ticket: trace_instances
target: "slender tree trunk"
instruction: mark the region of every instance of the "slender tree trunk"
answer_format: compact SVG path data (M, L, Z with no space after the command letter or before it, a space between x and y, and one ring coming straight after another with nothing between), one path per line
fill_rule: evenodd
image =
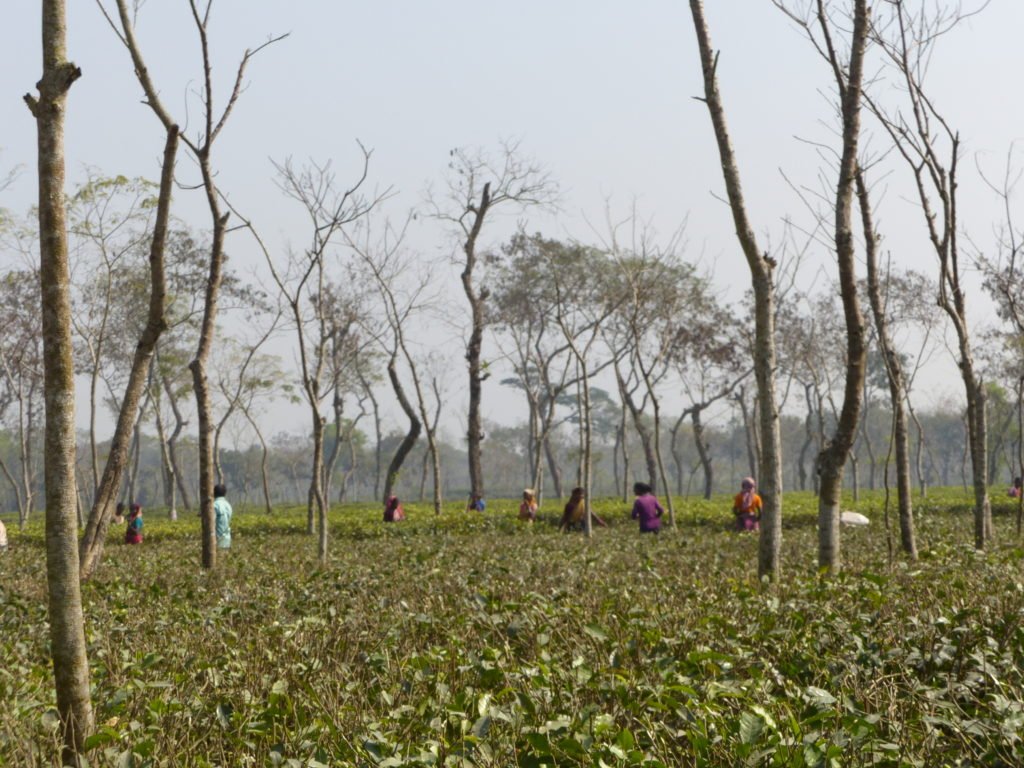
M687 415L685 410L676 421L673 426L671 432L670 447L673 458L676 476L676 491L679 496L683 496L684 480L684 471L683 458L679 441L679 433Z
M269 453L266 441L255 419L253 419L247 408L244 411L246 417L253 428L261 447L261 477L265 508L265 512L269 515L273 510L271 500L269 477Z
M422 428L421 421L417 415L416 410L410 402L398 377L396 367L396 359L392 357L388 366L388 376L400 405L410 423L409 429L397 449L388 468L385 482L383 498L378 501L386 501L392 494L398 479L401 468L405 460L414 447Z
M330 452L326 458L321 483L323 497L329 509L333 479L340 453L342 438L342 428L344 409L344 398L339 394L339 390L336 384L334 394L332 398L332 409L334 417L334 438Z
M819 567L833 573L840 572L842 563L840 544L840 498L843 469L855 439L866 367L866 332L858 298L852 220L852 213L860 124L861 86L868 25L867 0L855 0L853 26L848 71L844 73L834 53L830 51L830 57L842 103L842 152L836 191L834 236L847 338L844 397L835 433L820 455L821 492L819 498ZM819 4L819 21L824 30L827 23Z
M666 505L668 509L670 526L674 528L676 524L674 506L671 489L665 469L661 450L660 413L660 404L655 392L653 383L648 372L644 371L645 382L652 404L654 427L653 441L658 473L661 483L661 491L666 501Z
M482 382L488 376L484 373L481 359L484 324L484 304L489 294L487 289L478 290L474 283L474 272L477 258L476 243L491 202L489 182L484 185L479 203L472 206L473 222L463 246L465 261L461 279L464 291L470 306L471 318L471 327L465 355L468 367L469 385L469 405L467 417L467 448L471 493L483 497L485 492L482 472L481 445L484 436L481 415Z
M868 486L871 491L875 491L876 459L869 431L869 423L870 401L866 391L863 396L863 405L861 423L861 441L868 455L868 467L869 473L868 482Z
M630 488L629 475L630 477L630 464L627 427L627 407L623 398L621 409L621 415L619 429L621 436L622 464L622 494L623 503L628 503Z
M976 549L983 550L992 537L992 525L990 501L988 495L985 471L987 459L986 414L986 398L983 385L976 383L972 365L965 365L964 370L965 387L969 381L974 382L973 397L968 398L968 436L970 443L972 482L975 500L975 524L974 529Z
M37 123L38 155L40 266L39 274L42 322L45 410L45 461L46 533L45 537L50 647L54 670L57 706L61 721L64 750L63 763L78 766L85 740L94 729L80 587L77 539L75 455L75 395L65 200L64 120L67 92L82 72L66 59L66 21L64 0L42 0L42 76L37 84L38 98L27 94L25 99Z
M424 451L422 457L418 496L419 503L423 503L425 499L425 492L429 466L431 455L429 449Z
M208 382L207 365L215 333L219 294L222 278L224 255L224 240L226 233L228 214L222 214L218 194L209 160L209 145L202 147L197 156L213 224L212 241L204 300L204 309L196 355L188 365L192 375L197 410L199 463L199 492L202 535L202 567L209 569L215 568L217 554L213 502L214 473L212 400Z
M382 463L382 429L379 403L368 381L360 371L359 376L361 385L372 405L374 421L375 446L374 451L375 464L374 475L374 498L379 499L383 498L380 492Z
M326 564L328 549L328 533L327 502L321 480L324 472L324 457L323 453L325 420L314 408L313 417L313 433L314 451L309 492L317 514L318 546L318 559L321 565Z
M709 111L717 142L723 175L737 235L751 272L755 307L755 336L754 369L758 392L761 449L759 458L760 488L763 503L758 562L758 576L778 580L780 574L782 495L781 442L778 408L776 404L775 379L776 358L774 325L775 302L774 285L772 273L776 263L760 250L746 212L738 168L728 131L717 80L717 56L711 47L702 0L689 0L698 43L705 90L704 99Z
M177 520L175 475L167 445L167 440L159 401L157 401L154 408L158 440L160 444L161 466L161 472L163 484L163 496L165 505L168 510L169 520Z
M20 460L25 503L24 513L20 521L22 529L33 511L34 503L34 493L31 452L33 429L33 410L32 400L33 392L30 390L28 402L24 404L26 412L25 419L19 421ZM20 400L20 406L25 402Z
M657 488L658 482L658 464L651 433L642 420L643 413L636 405L631 395L626 388L626 384L622 377L616 372L619 383L620 393L630 412L635 429L640 438L645 460L648 484L653 488Z
M622 433L621 429L617 426L615 430L612 454L613 472L615 492L616 497L620 497L624 496L626 492L622 485L622 479L620 475L620 463L619 458L620 454Z
M888 319L885 313L878 270L877 247L878 237L873 224L871 203L862 171L858 170L856 184L865 242L868 282L868 294L877 333L878 342L885 366L890 396L890 406L893 412L893 436L896 457L898 514L901 536L901 547L911 560L917 560L916 538L914 529L908 432L906 406L906 395L903 369L898 352L894 349L890 336Z
M927 480L924 468L924 453L925 437L923 425L910 402L909 393L906 396L907 411L913 422L915 427L916 439L914 467L922 499L927 497Z
M691 417L694 433L694 439L705 478L704 489L704 498L710 501L713 491L713 467L707 444L704 439L704 427L701 416L701 408L696 407L691 410Z
M759 465L758 458L758 452L756 449L757 437L755 433L755 426L754 421L751 417L747 403L745 388L741 388L736 399L740 407L743 426L744 430L748 467L748 471L750 475L756 477Z
M559 466L550 442L550 435L544 439L544 450L549 469L554 490L556 497L560 499L564 497L561 468Z
M136 503L137 497L136 485L140 461L142 436L141 433L141 412L134 425L132 445L130 454L131 458L128 473L129 498L131 503Z
M1017 425L1018 431L1016 451L1016 476L1024 479L1024 376L1017 379L1016 393L1017 397ZM1018 538L1021 536L1024 525L1024 488L1017 496L1016 527L1016 534Z
M93 499L97 496L100 482L99 475L99 463L97 446L96 425L97 397L97 387L99 375L99 361L94 360L90 378L90 386L89 403L90 407L89 420L89 431L92 489Z

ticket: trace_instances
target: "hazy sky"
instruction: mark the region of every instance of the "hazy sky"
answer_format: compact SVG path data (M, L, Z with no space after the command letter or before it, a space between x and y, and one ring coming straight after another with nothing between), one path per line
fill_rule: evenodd
M688 218L687 247L737 297L749 278L725 206L711 196L723 186L705 105L691 98L703 90L688 5L684 0L522 0L512 3L447 0L302 1L216 0L211 31L216 99L223 105L240 54L273 34L290 33L287 39L261 52L248 69L247 88L214 151L220 187L276 243L303 242L299 213L273 185L270 159L333 159L343 178L357 160L356 138L374 150L371 181L400 190L392 211L420 204L427 183L441 179L451 147L496 145L499 138L520 138L523 150L548 167L562 189L562 213L537 221L550 234L588 238L587 220L602 221L605 198L620 212L636 197L640 211L666 234ZM802 205L780 175L780 168L799 184L814 184L820 162L814 150L796 137L834 143L827 70L792 24L767 0L706 0L713 42L721 51L719 75L753 219L766 244L780 240L783 216L805 217ZM1020 79L1024 71L1024 2L997 0L942 41L929 78L935 98L961 132L965 148L964 223L982 247L989 242L999 212L973 172L975 158L995 169L1003 163L1009 144L1024 133ZM84 72L70 93L66 136L69 179L80 179L86 164L109 174L156 176L162 142L160 126L144 105L127 56L92 1L69 1L69 56ZM22 164L24 174L0 199L0 206L23 212L34 200L35 125L20 98L39 78L39 5L21 0L7 3L0 56L0 171ZM201 80L196 37L185 0L149 0L139 13L138 32L153 78L179 121L199 114L187 95ZM920 214L894 177L877 221L896 262L928 270L933 260L921 235ZM424 225L414 234L416 246L433 257L451 246L440 230ZM201 194L180 191L175 205L178 215L205 227ZM257 253L237 235L229 245L235 265L258 270ZM484 412L495 417L496 386L488 386ZM187 183L196 177L183 152L178 175ZM864 126L876 148L885 143L869 119ZM464 371L456 353L452 376L460 390ZM808 275L831 263L823 256L809 262ZM980 294L972 299L981 314L987 301ZM497 228L489 243L497 242L507 229ZM935 392L957 393L955 382Z

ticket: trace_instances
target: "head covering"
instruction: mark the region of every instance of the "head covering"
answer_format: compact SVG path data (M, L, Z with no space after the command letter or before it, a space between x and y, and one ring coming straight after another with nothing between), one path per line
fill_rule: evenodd
M753 504L756 485L756 480L752 477L746 477L741 481L742 497L742 509L745 511L750 510Z
M528 497L532 499L536 496L534 489L530 488L525 488L523 491L523 495Z

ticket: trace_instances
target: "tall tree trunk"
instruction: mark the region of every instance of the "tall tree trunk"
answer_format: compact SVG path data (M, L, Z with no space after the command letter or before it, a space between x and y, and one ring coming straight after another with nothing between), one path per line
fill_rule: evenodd
M670 525L675 528L675 514L673 498L671 489L665 469L663 458L660 446L660 421L659 406L656 400L654 403L654 416L655 426L654 430L657 462L662 485L662 490L668 508Z
M564 495L562 481L562 473L551 445L550 436L544 439L544 451L552 481L554 492L557 498L561 499Z
M645 460L648 484L653 488L658 488L658 463L651 433L642 419L643 413L636 404L621 375L616 371L620 394L628 408L632 418L635 430L640 438Z
M324 499L329 508L331 496L332 484L340 453L342 438L342 428L344 409L344 400L336 384L332 400L332 408L334 419L334 438L331 449L325 460L321 484Z
M66 59L66 21L64 0L42 0L42 76L37 85L39 99L27 93L25 100L37 122L40 261L39 279L42 321L45 411L45 535L50 647L54 669L57 707L61 721L64 750L63 763L78 766L85 740L94 729L80 587L77 540L75 454L75 394L65 199L64 120L67 92L82 72Z
M158 440L160 444L161 466L161 472L163 484L163 495L164 503L168 510L169 520L177 520L175 476L167 445L167 439L163 423L160 404L158 400L154 408Z
M710 501L713 491L713 467L707 444L704 438L705 431L701 416L701 408L696 407L691 410L691 420L693 425L695 445L697 449L700 461L704 474L704 498Z
M834 237L847 339L844 397L835 433L820 455L819 538L819 566L834 574L841 570L840 525L840 498L843 469L856 436L866 365L866 331L858 297L852 224L852 214L860 123L861 87L868 26L867 0L855 0L849 64L845 73L833 50L822 5L818 6L818 20L829 43L829 54L842 104L842 151L836 188Z
M670 447L673 458L676 476L676 492L678 496L682 496L684 492L684 470L683 457L679 440L679 433L687 415L685 410L675 422L671 430L671 434Z
M619 426L619 430L621 437L622 465L622 497L623 503L628 503L630 488L629 475L630 477L630 464L627 427L627 407L623 399L621 406L621 414Z
M269 453L266 441L256 421L252 416L247 408L242 410L253 429L261 446L261 477L263 494L265 507L265 511L268 515L272 513L272 507L269 482Z
M438 380L434 377L432 384L437 406L434 414L432 424L427 428L428 445L432 468L433 494L433 500L435 515L441 514L443 504L440 447L437 440L437 433L442 407L441 389Z
M751 476L756 476L759 465L756 448L757 438L755 432L756 428L754 423L756 419L752 419L747 405L745 388L741 388L736 398L740 408L745 437L745 443L747 455L748 471Z
M482 383L487 376L483 371L481 356L484 324L484 304L489 294L488 289L477 289L473 280L477 257L476 243L491 202L489 182L484 185L479 203L473 206L474 220L463 247L465 262L461 280L471 311L471 327L466 349L469 379L469 404L467 418L467 448L471 493L483 497L485 493L482 470L481 447L483 436L481 411Z
M207 365L216 329L216 321L224 258L224 242L229 214L221 213L219 197L209 159L209 145L200 149L197 158L202 176L213 227L208 273L205 290L203 315L196 354L188 366L192 374L197 413L200 513L202 532L202 566L207 569L215 568L217 555L213 500L214 477L212 400L208 382Z
M779 416L775 388L775 298L773 276L775 262L760 250L747 215L738 168L728 131L717 80L717 56L711 47L702 0L689 0L698 43L705 90L705 99L714 129L725 183L736 232L751 273L755 307L755 336L754 369L758 392L761 449L759 458L760 492L763 501L758 563L759 576L777 580L780 574L782 495L781 441Z
M875 483L876 469L876 458L871 440L869 426L870 402L866 390L863 396L863 405L861 423L861 441L868 455L869 468L868 487L873 492L876 487Z
M357 374L364 391L371 402L374 419L375 446L374 451L375 464L374 477L374 498L379 499L383 498L380 492L382 463L382 429L379 403L370 384L361 371Z
M975 382L974 395L968 400L968 433L971 450L972 483L975 499L975 524L974 529L976 549L983 550L992 537L992 525L990 501L988 496L985 470L986 466L987 437L986 420L986 397L983 385L975 380L972 366L966 365L964 376L966 385L969 378Z
M325 499L322 481L324 470L324 432L325 420L314 407L312 415L313 439L314 446L309 493L317 516L318 546L318 559L321 565L327 562L328 540L327 499Z
M400 405L410 423L409 429L397 449L388 468L385 483L383 497L377 501L384 501L392 495L395 486L403 463L415 445L421 431L422 425L415 409L408 398L397 374L395 356L389 361L388 370L388 376Z
M906 395L903 370L899 355L890 338L888 319L884 307L878 270L877 250L878 236L874 228L871 203L862 170L859 169L856 177L857 191L864 235L867 267L868 295L889 386L890 402L893 413L893 436L896 458L898 513L901 536L901 547L911 560L917 560L916 540L913 517L909 443L906 408Z
M1016 477L1024 479L1024 377L1019 377L1017 381L1016 393L1017 405L1017 426L1018 432L1016 450ZM1024 524L1024 487L1017 493L1016 534L1020 538Z

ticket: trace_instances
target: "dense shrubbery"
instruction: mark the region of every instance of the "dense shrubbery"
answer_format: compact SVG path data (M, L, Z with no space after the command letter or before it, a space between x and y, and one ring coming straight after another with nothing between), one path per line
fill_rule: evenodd
M785 573L781 585L764 590L755 578L756 537L727 532L727 503L683 502L677 530L641 540L620 502L598 505L612 528L597 531L593 540L553 533L554 512L531 530L515 522L515 504L494 501L483 516L450 509L441 519L413 505L408 522L385 527L376 508L349 508L333 513L331 566L320 570L301 510L235 516L236 546L212 575L198 568L197 520L169 523L150 512L143 547L110 546L105 565L84 592L97 721L92 764L128 766L725 765L1017 765L1023 763L1024 575L1009 508L997 511L997 535L1007 542L982 555L970 549L972 520L960 494L934 495L920 505L920 563L888 565L880 513L868 502L858 506L877 521L870 529L843 531L848 573L824 582L816 574L815 500L793 493L786 498ZM41 531L12 536L12 549L0 561L0 765L52 765L56 753L51 674L46 652L45 593Z

